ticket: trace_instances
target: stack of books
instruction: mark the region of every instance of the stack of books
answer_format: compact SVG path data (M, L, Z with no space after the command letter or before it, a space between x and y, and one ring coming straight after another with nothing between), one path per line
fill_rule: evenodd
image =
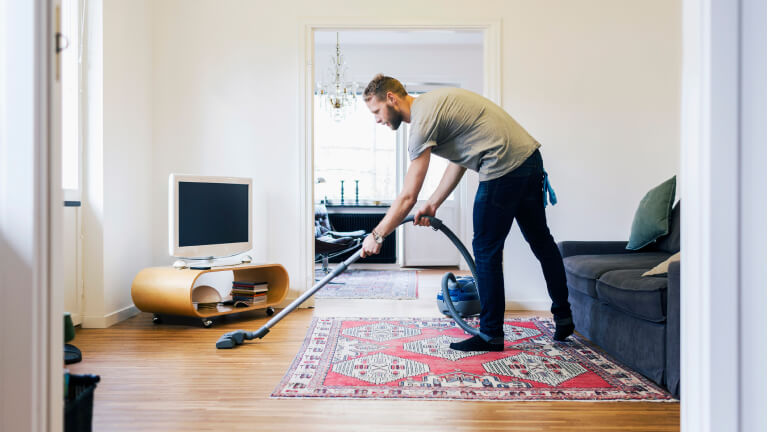
M266 303L267 297L268 285L266 282L250 281L233 281L232 288L232 300L235 306L248 306L257 305L262 303Z
M218 309L218 303L195 303L197 307L197 310L201 312L216 312Z

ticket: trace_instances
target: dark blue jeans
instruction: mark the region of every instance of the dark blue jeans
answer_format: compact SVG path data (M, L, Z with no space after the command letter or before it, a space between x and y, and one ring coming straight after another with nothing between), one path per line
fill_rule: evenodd
M521 167L497 179L480 182L474 203L473 216L474 233L473 244L478 279L477 283L482 307L480 318L480 331L492 337L502 336L505 305L504 283L502 261L504 243L515 219L522 233L542 267L549 295L553 303L551 309L556 321L568 320L571 316L565 272L562 257L548 228L543 200L543 163L538 149Z

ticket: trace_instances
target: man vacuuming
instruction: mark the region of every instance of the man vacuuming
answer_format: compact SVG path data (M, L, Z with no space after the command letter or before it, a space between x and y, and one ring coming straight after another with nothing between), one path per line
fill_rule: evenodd
M449 345L453 349L464 351L502 351L504 338L503 327L505 304L502 258L505 240L515 219L542 268L551 300L556 330L553 339L563 341L574 332L562 258L546 223L545 206L545 175L538 142L498 105L476 93L456 88L444 88L428 92L415 98L407 94L402 84L392 77L376 75L366 88L362 96L377 122L397 131L402 121L410 124L408 151L411 164L406 173L403 188L381 221L363 243L361 257L378 254L384 238L394 230L415 205L429 166L430 155L435 154L450 161L437 188L427 202L414 215L414 224L429 225L429 221L421 216L435 216L437 210L457 185L467 168L478 172L480 181L473 207L473 249L478 275L477 285L482 307L480 318L480 331L493 338L488 342L477 336Z

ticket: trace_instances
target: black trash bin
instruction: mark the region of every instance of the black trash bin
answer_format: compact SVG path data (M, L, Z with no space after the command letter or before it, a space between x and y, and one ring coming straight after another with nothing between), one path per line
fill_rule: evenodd
M91 432L92 428L92 420L94 393L97 384L100 380L99 375L80 375L70 374L68 380L65 402L65 432Z

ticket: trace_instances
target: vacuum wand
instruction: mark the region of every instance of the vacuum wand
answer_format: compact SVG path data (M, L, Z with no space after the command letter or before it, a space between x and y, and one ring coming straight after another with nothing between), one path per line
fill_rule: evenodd
M357 251L311 288L296 299L269 320L266 324L256 331L252 332L241 330L226 333L220 337L215 346L220 349L229 349L241 344L246 340L251 340L257 338L262 339L272 327L312 296L329 282L343 272L352 264L361 258L361 254ZM422 216L428 219L432 228L443 232L459 250L465 260L468 264L473 275L477 279L474 261L469 253L455 234L443 224L440 219L429 216ZM454 275L450 273L443 278L443 295L447 306L452 317L462 329L471 334L479 336L486 341L490 341L490 337L482 333L477 329L470 326L460 318L452 303L447 284L448 279L456 280ZM408 216L400 224L414 221L414 216Z
M329 282L347 269L352 264L361 258L360 253L356 251L350 257L340 264L330 273L322 279L309 290L305 292L268 321L267 323L255 332L250 332L242 330L238 330L224 334L220 338L216 343L216 347L220 349L234 348L237 345L242 344L244 340L251 340L257 338L262 338L268 333L270 328L272 327L312 296Z

